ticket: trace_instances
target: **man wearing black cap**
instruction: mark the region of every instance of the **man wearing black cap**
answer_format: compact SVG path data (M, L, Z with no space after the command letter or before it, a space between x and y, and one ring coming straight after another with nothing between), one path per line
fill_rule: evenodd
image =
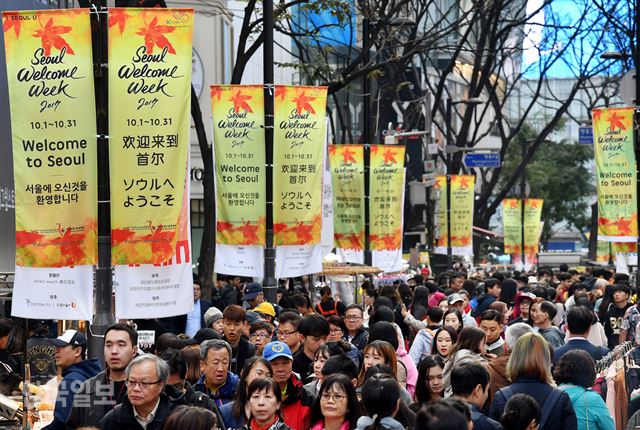
M247 283L244 289L244 293L243 300L246 303L242 304L245 309L253 309L264 301L264 297L263 290L262 286L258 283Z
M85 335L75 330L71 329L65 331L62 335L55 339L50 340L56 349L55 356L56 365L62 369L62 374L63 378L60 382L54 412L54 419L52 423L45 427L46 430L52 430L65 429L65 424L71 411L74 397L83 382L99 373L101 370L97 359L85 360L87 341Z

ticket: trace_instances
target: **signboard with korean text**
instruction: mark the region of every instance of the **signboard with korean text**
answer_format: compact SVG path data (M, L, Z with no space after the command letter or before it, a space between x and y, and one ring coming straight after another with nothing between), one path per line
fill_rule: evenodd
M264 116L264 89L262 85L212 85L210 89L213 123L213 145L216 203L216 249L215 272L224 274L261 277L263 270L263 247L265 243L265 205L266 187Z
M522 213L521 200L513 198L503 199L502 206L503 212L502 216L503 220L504 248L505 254L522 254Z
M61 10L3 12L3 28L11 117L15 194L16 230L16 268L12 315L29 318L90 319L92 315L92 267L97 258L97 150L91 33L88 10L69 9Z
M108 75L109 103L112 252L112 264L117 265L140 264L158 264L170 261L174 255L178 238L179 220L182 204L190 134L190 98L191 90L193 9L125 8L109 8L109 71Z
M592 110L594 147L596 166L596 177L598 200L598 240L614 242L636 242L638 234L636 170L633 137L633 124L634 108L630 107L623 108L600 108Z
M524 231L525 255L527 260L533 261L536 255L539 251L539 246L540 236L542 231L541 226L541 218L544 199L525 199L524 216Z

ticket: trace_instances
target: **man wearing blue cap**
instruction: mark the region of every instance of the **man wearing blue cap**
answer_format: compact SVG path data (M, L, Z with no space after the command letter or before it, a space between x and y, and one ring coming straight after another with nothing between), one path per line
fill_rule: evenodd
M252 282L245 285L244 291L243 301L244 301L243 307L246 309L253 309L264 301L264 297L263 290L262 286L258 283Z
M293 357L290 349L286 343L279 341L269 342L264 348L262 357L270 362L273 372L273 379L280 385L282 392L282 400L281 411L285 424L295 430L305 430L309 428L310 424L311 408L313 401L292 369L293 361Z

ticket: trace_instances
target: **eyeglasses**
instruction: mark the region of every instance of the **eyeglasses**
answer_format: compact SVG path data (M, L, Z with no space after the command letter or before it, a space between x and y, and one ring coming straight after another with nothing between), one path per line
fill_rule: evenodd
M127 379L126 381L125 379L125 385L129 388L134 388L138 385L141 389L145 390L151 387L152 386L160 383L164 381L160 380L153 382L132 381Z
M259 338L266 339L270 337L270 335L265 333L253 333L252 335L251 333L251 338Z
M330 334L333 335L343 334L343 331L340 329L336 329L338 330L330 330Z
M290 332L286 332L278 330L277 333L278 336L284 338L286 338L298 332L296 330Z
M357 321L361 319L362 319L362 317L356 316L345 316L345 320L352 321Z
M332 400L336 402L340 402L346 398L346 396L342 394L334 393L336 394L331 394L327 392L324 392L321 397L323 401L327 401Z

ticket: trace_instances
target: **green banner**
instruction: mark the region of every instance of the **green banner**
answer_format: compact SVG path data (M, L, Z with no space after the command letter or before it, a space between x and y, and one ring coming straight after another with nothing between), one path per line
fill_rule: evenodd
M341 145L329 145L329 154L333 192L334 234L334 245L338 248L360 250L364 250L365 228L365 213L364 161L364 149L362 145L345 144Z

